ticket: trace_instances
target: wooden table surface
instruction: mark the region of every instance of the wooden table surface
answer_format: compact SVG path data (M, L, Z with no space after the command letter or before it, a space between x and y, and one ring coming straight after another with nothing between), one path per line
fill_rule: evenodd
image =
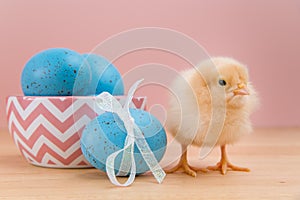
M256 129L254 133L243 138L241 142L233 146L228 149L230 158L233 163L250 168L252 171L248 173L242 172L235 172L229 171L227 175L222 175L218 172L198 173L196 179L181 173L172 174L168 175L162 184L157 184L152 175L145 175L137 177L134 183L130 187L124 188L116 187L111 184L106 175L95 169L55 169L43 168L30 165L22 158L7 131L0 132L0 199L91 199L200 199L300 199L300 129L293 128L289 129ZM197 148L192 148L189 154L189 158L192 164L198 166L205 166L215 164L219 158L219 152L216 148L209 156L203 160L198 160ZM166 155L166 160L170 160L174 153L169 150Z

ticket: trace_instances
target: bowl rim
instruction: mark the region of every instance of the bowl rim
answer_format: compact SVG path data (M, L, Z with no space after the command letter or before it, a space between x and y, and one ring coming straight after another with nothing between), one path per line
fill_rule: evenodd
M14 98L25 100L40 99L94 99L98 96L95 95L91 96L29 96L15 95L10 95L5 97L7 98L5 99ZM145 96L133 96L134 99L147 99L147 97ZM118 95L113 97L120 98L124 98L128 96L126 95Z

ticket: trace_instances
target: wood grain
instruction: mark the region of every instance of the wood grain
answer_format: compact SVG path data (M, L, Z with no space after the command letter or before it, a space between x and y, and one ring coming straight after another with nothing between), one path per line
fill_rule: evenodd
M21 156L9 135L7 131L0 132L0 199L109 199L222 199L300 199L300 129L294 128L288 129L258 129L252 134L246 137L238 144L229 148L229 155L232 162L242 166L249 167L252 171L249 173L229 171L227 175L223 176L218 172L198 173L196 179L181 173L172 174L168 175L162 184L157 184L151 174L139 176L131 187L121 188L113 186L104 174L95 169L52 169L33 166L27 163ZM190 162L196 166L205 166L215 164L219 158L219 153L218 149L214 150L208 157L203 160L197 158L199 150L195 148L191 148L189 154ZM178 155L172 155L169 149L166 155L167 163Z

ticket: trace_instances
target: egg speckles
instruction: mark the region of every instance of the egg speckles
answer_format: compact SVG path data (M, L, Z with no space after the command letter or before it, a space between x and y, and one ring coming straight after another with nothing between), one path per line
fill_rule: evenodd
M63 48L51 48L38 53L31 58L26 64L23 70L21 80L23 93L27 96L60 96L83 95L87 95L90 93L87 89L91 80L91 76L88 65L84 63L83 57L78 53L69 49Z
M124 147L125 139L127 134L125 130L124 125L117 115L109 112L107 112L99 116L88 124L84 130L81 139L81 148L84 155L89 162L95 167L105 172L106 170L106 160L109 155ZM165 152L167 142L165 130L159 121L151 114L145 111L137 109L130 109L130 113L141 130L149 146L158 162L161 160ZM141 174L149 170L147 165L139 151L135 144L134 153L137 174ZM122 153L115 159L115 170L117 174L122 158Z
M91 92L97 95L105 91L106 91L113 95L123 95L124 93L124 86L121 75L118 70L114 65L104 58L98 55L94 54L83 54L83 56L87 61L89 63L92 74L92 80L90 86L90 87L93 91Z

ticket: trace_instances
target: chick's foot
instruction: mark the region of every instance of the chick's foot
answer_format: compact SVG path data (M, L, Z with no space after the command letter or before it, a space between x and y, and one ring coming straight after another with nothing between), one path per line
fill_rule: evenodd
M220 162L218 162L215 166L211 166L207 167L208 170L219 171L224 175L227 173L228 169L231 169L233 171L239 171L250 172L250 169L242 167L236 166L230 163L228 160L226 152L225 146L221 146L221 158Z
M193 177L196 177L198 171L204 172L208 172L209 171L205 168L197 168L189 166L188 162L187 161L187 152L185 151L182 155L180 160L178 164L174 167L170 169L166 169L165 172L168 173L172 173L180 170L181 169L187 174Z

